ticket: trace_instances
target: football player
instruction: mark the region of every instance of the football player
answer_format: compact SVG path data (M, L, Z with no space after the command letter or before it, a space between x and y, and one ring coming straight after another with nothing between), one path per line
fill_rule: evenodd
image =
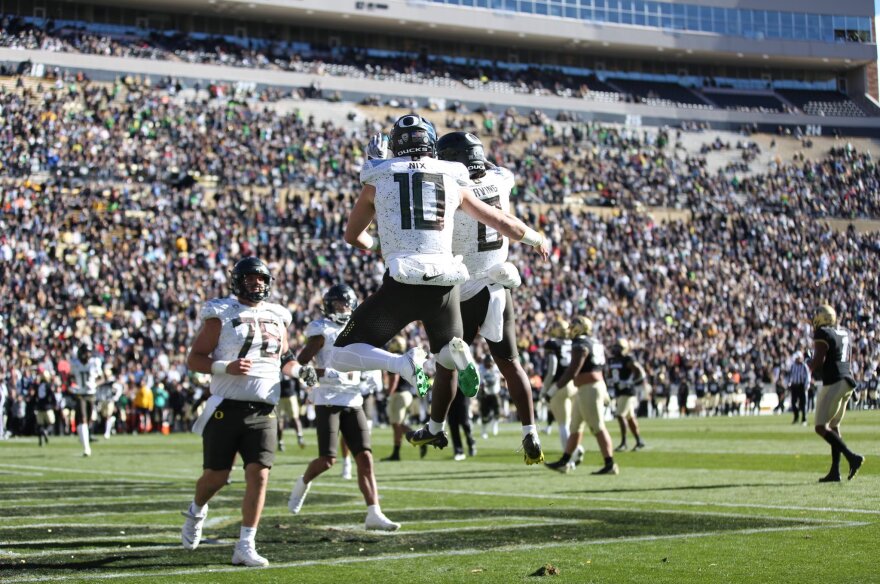
M402 376L388 372L387 377L388 396L387 403L387 415L393 430L393 453L387 457L380 460L385 461L400 461L400 448L404 434L412 430L407 423L410 410L414 401L414 389ZM401 354L406 351L406 339L399 335L393 338L388 346L388 350L393 353Z
M181 534L184 549L193 550L199 545L210 499L227 483L236 453L241 455L246 481L239 540L233 549L232 564L253 567L266 566L269 562L255 550L255 538L264 503L268 480L277 447L277 418L274 410L280 396L281 365L294 359L288 350L288 328L293 318L288 308L267 301L274 279L267 265L257 257L247 257L235 263L230 279L232 296L209 300L200 311L201 326L189 352L187 365L191 371L212 374L209 398L192 431L203 435L203 473L196 483L195 497L184 515L186 519Z
M498 436L499 424L502 414L502 398L501 394L500 371L490 355L486 355L480 367L483 391L480 395L480 414L482 425L482 439L488 439L490 425L492 436Z
M616 401L616 417L619 423L621 431L621 441L615 451L623 451L627 449L627 426L637 441L633 450L638 450L645 447L640 434L639 427L636 417L636 410L639 392L646 383L647 378L644 367L631 356L630 344L626 338L618 338L612 346L611 357L608 363L610 382L614 388Z
M75 421L79 438L83 448L83 457L91 456L90 437L90 427L95 411L97 388L103 377L103 367L102 360L92 354L91 348L84 343L77 350L76 357L71 360L71 376L73 383L70 391L75 397L76 402L75 413Z
M55 415L55 410L57 406L55 389L61 385L60 379L57 375L53 375L51 371L45 370L42 375L42 379L36 389L34 407L36 418L39 446L42 447L44 443L49 445L49 429L54 426L56 420Z
M570 326L568 321L560 317L554 320L549 326L547 331L550 338L544 345L545 369L541 393L544 398L548 400L549 408L558 425L561 444L563 451L567 447L572 414L573 400L577 393L577 389L572 380L560 389L558 382L567 369L571 361L572 351L572 342L570 338ZM583 447L579 445L575 458L582 456Z
M459 163L437 160L435 156L436 133L432 123L412 113L398 119L392 129L389 146L394 158L381 159L385 137L374 137L369 148L373 160L368 160L361 171L362 191L349 218L345 233L346 242L361 249L380 251L388 268L379 290L357 307L348 324L337 337L332 366L341 371L381 369L401 374L423 395L429 388L423 368L425 352L417 347L402 357L380 349L407 324L419 319L426 330L431 350L436 356L437 372L434 378L430 419L426 427L407 433L407 440L415 446L430 445L441 449L448 444L445 422L454 393L454 374L462 391L474 396L479 386L479 375L468 345L464 342L458 285L468 280L468 269L452 253L454 213L459 207L486 226L534 247L546 258L550 249L545 238L515 218L476 199L467 186L469 178L467 169ZM375 218L380 239L373 237L366 231Z
M833 307L827 304L822 304L813 312L812 325L814 333L814 349L810 367L811 374L823 382L816 399L815 430L831 447L832 455L832 463L830 472L818 482L837 482L841 481L840 468L841 455L845 456L849 465L848 481L854 478L864 462L865 457L851 451L841 437L840 426L849 400L856 384L851 372L852 337L849 331L838 324L836 312Z
M517 269L507 261L509 240L501 233L460 209L455 212L452 254L461 255L470 279L460 286L461 313L464 333L463 340L471 346L478 333L487 341L492 357L504 377L522 427L522 446L525 463L529 465L543 462L544 458L534 419L534 406L531 386L520 362L517 350L515 312L510 288L519 286L521 282ZM510 216L510 193L515 184L514 176L509 170L491 165L486 161L483 145L475 135L463 132L452 132L441 137L437 143L438 159L464 164L469 174L467 189L474 198L491 206Z
M391 521L381 512L373 465L370 430L362 405L364 401L360 388L361 372L341 372L333 369L329 358L336 338L349 321L358 302L354 290L342 283L332 287L324 296L324 317L311 322L306 329L307 343L296 358L303 369L300 374L301 378L309 380L317 379L317 385L311 388L311 400L315 407L319 456L311 461L304 474L298 478L290 494L288 506L291 513L298 514L314 479L332 467L336 461L340 433L354 457L357 465L358 483L367 506L366 530L395 531L401 525ZM312 374L310 364L313 360L316 367Z
M111 436L111 432L115 430L117 403L123 392L123 385L118 382L108 382L103 384L99 387L97 395L99 416L104 420L104 438L108 440Z
M604 423L604 410L610 401L603 375L606 359L604 345L593 336L593 321L585 316L578 316L573 321L571 331L573 337L573 350L571 362L558 383L563 386L573 380L578 389L576 404L572 416L569 441L560 460L546 465L550 469L566 472L572 468L571 458L582 439L585 424L595 437L604 460L604 466L591 474L596 475L619 474L619 468L613 457L611 437Z

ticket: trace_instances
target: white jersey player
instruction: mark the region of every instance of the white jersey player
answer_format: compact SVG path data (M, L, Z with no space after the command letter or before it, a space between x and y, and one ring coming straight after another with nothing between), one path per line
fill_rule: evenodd
M90 426L94 413L96 396L98 385L103 375L103 365L101 359L92 355L91 350L87 345L81 345L78 350L75 358L71 359L71 372L72 384L70 389L76 400L75 421L79 438L83 448L83 456L91 456L90 438Z
M267 265L256 257L247 257L237 262L231 273L230 284L234 296L209 301L201 310L202 325L190 349L186 363L191 371L212 374L211 395L193 429L203 436L203 473L196 485L195 497L184 515L186 519L181 532L184 549L193 550L198 547L211 498L226 484L236 455L240 455L245 472L246 487L243 501L240 538L233 551L232 564L258 567L268 565L268 561L256 552L255 538L264 503L270 468L274 462L277 445L277 418L274 405L279 401L282 363L293 358L289 354L287 328L293 319L290 310L267 301L274 279Z
M289 510L295 514L299 513L313 480L333 466L337 459L337 447L340 436L344 439L343 454L348 448L357 460L358 483L368 509L364 527L369 530L394 531L400 527L399 523L392 522L381 512L373 469L370 429L362 406L363 402L360 385L361 375L360 371L342 372L333 369L329 357L334 349L333 344L339 333L347 324L357 304L357 298L352 288L342 283L330 288L324 296L323 317L310 323L306 328L307 343L296 359L302 367L299 377L308 379L312 361L316 366L317 385L311 390L315 409L319 456L311 461L304 474L296 481L289 498ZM351 460L346 454L343 464L343 478L351 479Z
M510 288L520 285L518 270L507 261L509 241L503 234L460 210L456 212L453 245L453 253L462 255L471 278L461 286L461 309L465 342L471 345L478 334L482 335L489 345L492 356L505 379L522 426L524 460L528 465L541 463L544 458L534 419L534 409L531 386L518 358L515 328L515 316ZM471 133L455 132L442 136L437 145L438 157L461 163L469 170L468 191L477 199L510 217L510 194L515 184L513 174L508 170L490 165L486 162L482 142Z
M334 367L339 370L386 370L404 376L423 396L427 390L427 380L423 370L424 352L408 351L404 358L381 349L404 327L414 321L422 321L438 365L434 381L431 420L425 428L407 433L407 439L414 445L446 446L445 422L453 396L452 374L458 371L458 388L469 395L475 395L479 387L479 375L468 346L462 339L461 318L457 285L467 280L467 269L452 255L452 234L455 210L459 208L489 227L536 247L546 257L549 251L544 238L515 218L479 201L466 187L467 170L458 164L435 161L436 133L432 123L411 113L398 119L392 128L389 147L395 157L383 162L368 162L362 172L363 189L349 218L345 233L346 242L361 249L381 250L388 267L382 286L355 311L350 322L339 335L333 357ZM368 153L381 159L384 138L373 137ZM366 231L374 219L378 222L379 242Z

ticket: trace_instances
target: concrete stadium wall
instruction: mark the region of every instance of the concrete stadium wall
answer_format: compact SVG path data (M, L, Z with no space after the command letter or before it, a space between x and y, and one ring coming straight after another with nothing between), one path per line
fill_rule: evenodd
M472 108L485 105L494 110L502 110L512 106L524 111L538 108L551 115L561 111L577 112L584 120L654 126L670 125L677 126L684 122L707 122L714 129L737 130L746 124L758 126L761 131L775 132L778 126L793 127L817 126L825 136L837 132L842 135L880 137L880 118L840 118L785 114L767 114L716 109L695 109L651 106L640 104L616 102L612 103L582 99L487 92L461 87L454 88L381 80L326 76L270 70L139 59L0 48L0 62L14 68L22 62L85 72L96 80L112 80L118 76L132 74L159 79L167 76L209 82L242 82L282 88L301 88L316 84L329 93L338 92L343 100L356 102L372 94L388 98L413 98L424 104L429 98L461 102Z

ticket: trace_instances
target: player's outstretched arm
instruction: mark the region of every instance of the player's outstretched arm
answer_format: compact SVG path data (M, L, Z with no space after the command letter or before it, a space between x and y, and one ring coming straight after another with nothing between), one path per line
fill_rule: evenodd
M549 255L550 249L548 239L530 228L519 219L485 203L476 198L470 191L464 189L460 192L462 198L461 209L476 220L496 230L505 236L533 247L546 259Z
M375 216L374 198L375 194L375 186L369 185L364 185L361 193L349 217L344 236L345 241L351 245L360 249L377 251L378 247L378 240L372 237L367 231Z

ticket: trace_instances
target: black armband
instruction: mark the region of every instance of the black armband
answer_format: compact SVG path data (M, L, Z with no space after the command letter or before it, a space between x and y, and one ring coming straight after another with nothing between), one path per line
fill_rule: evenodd
M296 360L293 351L289 350L281 355L280 359L282 368L288 363Z

